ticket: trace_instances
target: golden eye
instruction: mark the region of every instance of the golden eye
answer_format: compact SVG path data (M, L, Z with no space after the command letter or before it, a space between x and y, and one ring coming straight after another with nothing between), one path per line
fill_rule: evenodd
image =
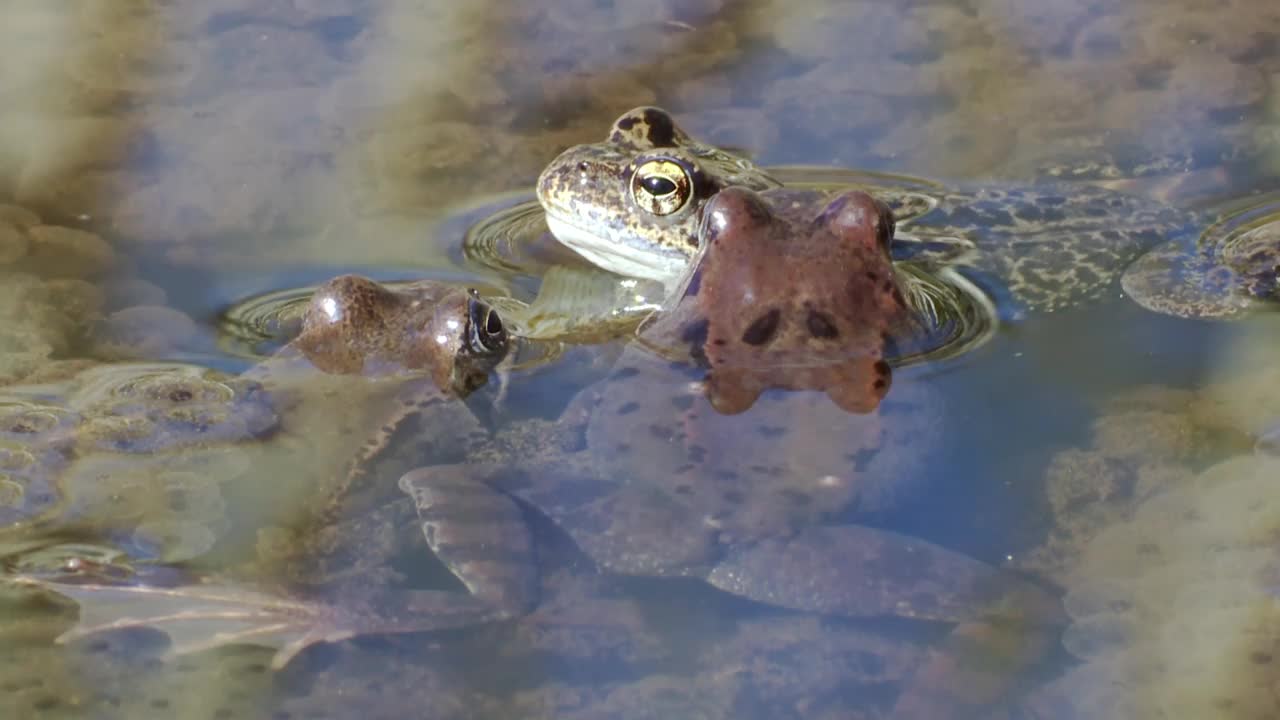
M689 171L679 163L666 159L653 159L641 163L632 176L631 185L632 198L638 207L654 215L663 216L674 214L687 206L693 195L693 184Z

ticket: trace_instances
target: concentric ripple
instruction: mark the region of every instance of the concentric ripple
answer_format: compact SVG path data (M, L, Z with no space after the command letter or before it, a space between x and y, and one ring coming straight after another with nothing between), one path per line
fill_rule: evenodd
M535 199L525 194L505 196L469 211L455 219L455 224L464 224L465 229L459 249L461 263L481 271L493 272L511 281L519 277L541 278L549 268L560 266L588 266L588 264L550 235L542 208Z
M236 356L254 358L267 357L300 331L303 312L315 287L300 287L271 291L246 298L236 303L222 314L218 324L220 349Z

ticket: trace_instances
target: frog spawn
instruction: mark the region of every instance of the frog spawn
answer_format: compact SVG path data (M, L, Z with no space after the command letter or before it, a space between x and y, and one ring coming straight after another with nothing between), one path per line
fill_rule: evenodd
M66 463L65 455L67 442L62 431L78 421L78 416L65 408L19 397L9 397L0 406L0 526L9 527L27 519L40 516L56 507L59 501L57 475Z
M16 500L5 526L62 527L90 522L105 529L133 528L132 535L168 561L199 555L210 547L223 520L219 483L238 477L246 470L245 460L230 446L267 434L277 419L258 386L233 380L229 382L196 368L173 365L119 365L88 369L66 383L9 390L15 397L4 412L6 482ZM45 400L18 399L24 394Z
M1209 468L1187 484L1160 491L1141 504L1129 519L1107 528L1090 541L1069 580L1066 607L1074 621L1065 634L1064 645L1085 663L1055 683L1049 692L1070 697L1078 717L1196 717L1213 718L1272 717L1277 711L1272 660L1276 655L1280 624L1274 601L1277 567L1271 542L1279 519L1274 501L1274 480L1280 472L1280 461L1266 456L1240 456Z

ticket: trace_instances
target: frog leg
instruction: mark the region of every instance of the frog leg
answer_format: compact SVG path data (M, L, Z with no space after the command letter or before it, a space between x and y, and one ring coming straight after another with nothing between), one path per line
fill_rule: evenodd
M1020 668L1035 662L1051 645L1052 633L1066 621L1059 600L1035 585L999 569L931 543L888 531L850 525L811 527L787 539L772 539L731 551L706 577L717 588L760 602L802 611L858 617L895 616L960 623L932 652L901 694L893 718L940 718L970 716L974 710L998 702L1009 689Z

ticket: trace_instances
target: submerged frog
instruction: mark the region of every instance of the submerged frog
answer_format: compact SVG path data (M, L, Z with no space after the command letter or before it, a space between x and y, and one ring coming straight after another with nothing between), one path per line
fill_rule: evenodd
M938 401L922 384L899 385L890 396L885 346L912 326L889 254L893 216L866 193L850 192L818 204L732 188L711 200L699 231L707 250L670 323L652 324L644 333L691 343L710 367L704 370L666 362L633 345L606 380L582 390L554 423L528 423L505 430L467 464L423 467L405 474L399 483L417 504L428 544L481 604L514 616L529 606L527 577L513 571L532 562L514 496L549 517L603 570L626 575L696 578L734 595L793 610L853 617L887 615L962 623L956 637L970 639L998 634L1001 622L1053 625L1062 619L1056 600L1038 587L960 554L908 536L846 523L850 511L885 509L927 472L931 452L922 438L937 437ZM949 668L962 650L934 656L899 702L899 717L936 717L940 708L980 706L993 697L972 698ZM788 241L805 250L829 253L831 272L804 272L804 250L785 262L777 244Z
M384 522L397 520L393 507L385 517L378 489L360 481L362 470L378 455L401 419L417 414L428 420L439 443L464 447L486 432L460 400L482 385L509 349L506 330L497 314L472 291L426 281L395 291L360 277L343 276L321 286L311 300L300 336L274 356L227 383L249 387L250 393L229 394L177 389L162 395L144 394L130 406L146 419L163 410L165 402L188 401L191 443L211 444L217 428L252 429L220 438L248 455L235 482L219 488L228 495L249 495L234 518L240 526L259 526L255 575L269 577L286 591L248 590L236 583L210 582L190 587L160 587L59 581L57 577L27 577L22 581L48 587L81 602L81 622L66 638L119 627L149 625L170 632L176 653L229 642L255 642L278 647L277 666L315 641L339 639L366 632L409 632L494 619L471 603L454 603L457 593L379 590L393 573L387 566L394 548ZM171 433L168 425L140 425L117 413L105 417L133 432L125 449L163 451ZM68 426L70 461L85 462L75 454L86 442L82 428ZM123 470L179 455L167 453L117 462ZM270 426L251 423L264 406L270 410ZM44 469L65 485L67 472L47 463ZM311 593L333 586L336 597L330 602ZM243 541L244 533L220 538L223 546ZM269 429L272 443L242 442L264 437ZM98 515L102 508L85 506L85 515ZM53 515L48 522L56 527L64 515Z
M1276 218L1276 206L1273 202L1218 222L1202 236L1191 235L1161 245L1148 252L1127 268L1122 278L1122 285L1127 294L1146 309L1181 317L1226 318L1238 316L1269 301L1280 299L1277 282L1280 275L1280 218Z
M1046 183L1020 187L981 186L953 189L936 187L904 188L897 182L869 188L885 199L923 242L962 237L977 251L948 258L970 269L1001 295L1007 293L1024 310L1054 311L1100 296L1133 257L1162 241L1176 239L1194 231L1198 218L1155 202L1091 186ZM674 288L700 250L697 222L708 199L727 186L766 190L782 183L744 159L693 141L663 110L644 106L622 114L603 142L572 146L549 164L538 179L537 196L546 212L548 225L557 238L593 263L620 274L659 280ZM893 252L911 254L914 243L900 239Z

